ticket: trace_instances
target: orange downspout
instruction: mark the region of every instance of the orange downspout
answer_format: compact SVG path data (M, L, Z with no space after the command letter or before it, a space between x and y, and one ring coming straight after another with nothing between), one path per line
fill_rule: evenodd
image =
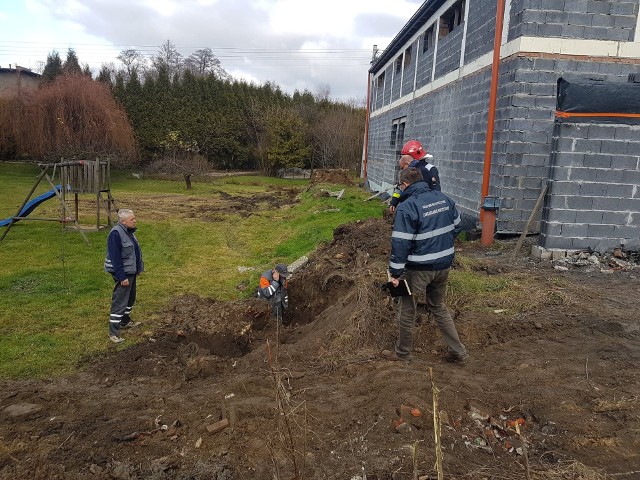
M483 222L485 213L482 207L485 198L488 194L491 169L492 149L493 145L495 116L500 61L501 45L505 0L497 0L496 24L494 42L492 70L487 129L484 160L483 176L481 194L480 222ZM491 236L493 238L493 231Z
M363 154L363 181L366 182L367 178L368 147L369 122L370 108L370 100L371 78L371 74L372 73L368 72L368 83L367 87L366 108L366 117L364 137Z

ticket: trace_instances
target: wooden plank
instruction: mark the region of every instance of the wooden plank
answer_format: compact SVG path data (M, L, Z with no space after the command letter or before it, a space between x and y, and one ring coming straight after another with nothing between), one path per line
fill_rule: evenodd
M548 188L548 183L549 182L545 181L542 189L534 207L532 211L521 235L511 255L510 260L512 262L514 261L523 243L534 217L542 204Z

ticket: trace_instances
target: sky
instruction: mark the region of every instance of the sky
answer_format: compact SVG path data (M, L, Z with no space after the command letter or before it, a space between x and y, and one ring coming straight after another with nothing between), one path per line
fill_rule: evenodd
M342 100L362 100L366 97L367 75L374 44L382 51L421 5L422 0L0 0L0 68L18 65L36 70L46 61L47 54L56 49L64 61L68 48L74 48L81 64L87 63L96 74L103 63L113 62L117 67L122 66L116 57L124 49L135 48L149 59L157 53L159 46L170 40L185 58L197 49L210 47L227 72L236 78L261 84L267 81L275 82L286 92L308 90L315 94L328 88L330 98Z

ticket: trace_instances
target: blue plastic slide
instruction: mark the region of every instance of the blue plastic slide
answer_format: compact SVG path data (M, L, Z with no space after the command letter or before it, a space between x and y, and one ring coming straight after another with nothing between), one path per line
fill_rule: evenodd
M19 217L23 217L27 216L38 206L45 201L55 196L56 194L54 190L52 189L34 198L27 203L22 209L18 215ZM0 227L8 226L11 222L12 217L8 218L0 221ZM62 185L56 185L56 189L60 191Z

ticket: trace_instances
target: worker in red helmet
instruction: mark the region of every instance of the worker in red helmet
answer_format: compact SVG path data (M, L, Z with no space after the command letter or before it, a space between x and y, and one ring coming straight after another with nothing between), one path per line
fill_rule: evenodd
M428 185L431 190L441 191L438 169L429 161L434 157L426 152L424 148L420 142L416 140L410 140L404 144L401 153L401 157L398 163L400 171L410 167L419 169L422 174L424 180ZM390 209L393 214L400 200L401 190L397 187L393 192L390 204Z

